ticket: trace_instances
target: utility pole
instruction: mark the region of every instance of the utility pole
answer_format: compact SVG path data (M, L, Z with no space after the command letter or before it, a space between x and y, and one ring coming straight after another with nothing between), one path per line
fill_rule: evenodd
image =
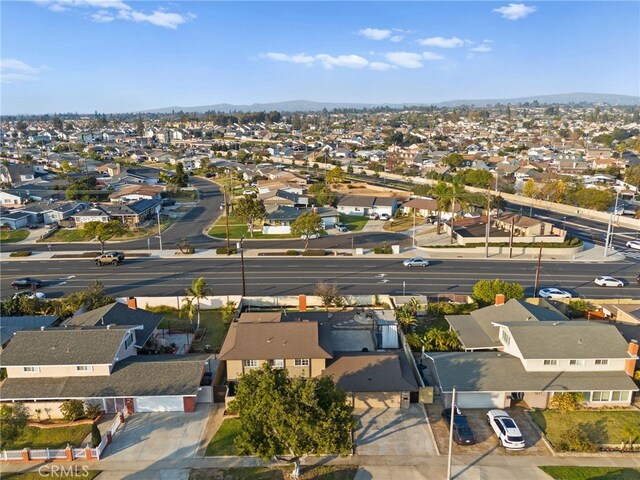
M537 297L538 293L539 282L539 278L541 266L542 247L543 245L541 241L540 244L538 259L536 270L535 278L534 293L534 297Z
M606 246L605 247L605 256L608 256L608 252L610 248L613 248L613 243L615 223L614 224L613 216L617 215L618 208L619 192L616 192L616 198L613 215L611 218L611 230L610 234L607 238L608 242Z
M452 456L453 431L454 422L455 402L456 390L454 386L452 390L451 412L449 438L447 468L447 480L451 480Z
M242 285L242 296L244 297L246 294L245 272L244 260L243 247L243 240L245 239L244 235L243 235L240 240L237 244L236 246L240 253L241 257L241 263Z
M489 244L490 230L491 212L490 207L491 209L491 199L490 190L488 187L487 192L487 214L485 244L485 258L489 258Z
M509 258L512 258L513 244L514 229L515 221L515 217L512 217L511 224L509 240Z
M159 243L160 251L164 250L163 249L162 244L161 230L160 215L160 211L158 208L157 212L157 216L158 232Z
M413 246L415 249L416 245L416 209L414 206L413 211Z
M223 190L225 191L224 199L225 207L226 229L227 256L231 253L230 247L229 228L229 207L230 189L230 170L227 170L228 175L227 182L227 188Z

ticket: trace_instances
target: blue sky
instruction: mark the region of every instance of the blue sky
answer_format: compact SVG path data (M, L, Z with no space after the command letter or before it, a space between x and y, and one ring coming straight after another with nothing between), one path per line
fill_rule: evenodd
M36 0L0 2L1 106L2 114L69 112L126 112L177 105L190 106L228 102L239 104L302 99L320 101L381 103L434 102L464 98L504 98L555 93L588 92L640 95L640 2L634 2L368 2L171 2L112 0Z

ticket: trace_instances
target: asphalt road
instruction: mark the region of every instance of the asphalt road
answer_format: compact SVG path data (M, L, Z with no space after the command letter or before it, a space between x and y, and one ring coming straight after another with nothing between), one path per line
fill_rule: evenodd
M319 281L336 282L345 294L401 294L404 288L407 294L470 293L477 280L499 278L525 285L527 295L532 295L535 275L535 262L470 260L435 260L429 267L410 269L402 266L401 259L326 257L322 259L306 258L252 258L245 259L246 295L286 295L312 292L313 285ZM96 267L91 260L15 261L3 265L0 287L4 298L12 292L10 282L17 277L32 276L47 282L42 291L49 297L58 297L83 288L93 280L102 281L108 293L116 296L179 295L197 278L204 277L216 295L241 294L241 266L239 257L218 259L131 259L119 266ZM637 265L628 262L598 263L543 262L540 277L540 288L554 286L573 290L575 294L595 298L633 297L640 298L640 286L635 283L635 278L640 272ZM605 288L596 286L592 280L603 273L627 280L627 284L621 288Z

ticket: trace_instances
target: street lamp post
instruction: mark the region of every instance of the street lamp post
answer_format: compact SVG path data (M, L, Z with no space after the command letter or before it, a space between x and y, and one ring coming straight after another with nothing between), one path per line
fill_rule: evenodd
M164 250L163 249L162 244L161 230L160 215L160 210L157 210L157 214L158 234L160 251Z
M241 257L241 264L242 284L242 294L243 298L246 294L245 272L243 246L244 235L243 235L240 240L237 244L236 246L240 253Z

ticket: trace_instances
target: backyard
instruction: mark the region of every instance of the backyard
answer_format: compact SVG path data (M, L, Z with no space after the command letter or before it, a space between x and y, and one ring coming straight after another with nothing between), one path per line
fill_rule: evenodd
M640 470L631 468L602 467L554 466L543 466L539 468L556 480L640 480Z
M200 328L205 329L204 335L200 338L193 341L191 348L191 352L219 351L227 331L229 324L223 321L221 312L214 310L201 310L201 321ZM181 319L176 310L168 313L164 313L164 318L158 327L161 329L169 329L175 331L192 331L197 322L197 316L193 317L193 328L192 322L185 314ZM207 345L209 345L210 349L206 349Z
M64 448L69 444L75 447L80 447L83 441L91 431L91 424L89 423L75 425L55 428L45 429L27 426L20 437L6 445L6 450L20 450L26 447L34 449L53 448Z
M11 230L2 228L0 231L0 243L12 243L21 241L25 239L29 236L29 230Z
M640 411L634 410L607 410L597 411L581 410L562 413L556 410L535 410L531 412L531 416L553 445L558 445L564 432L576 425L582 425L591 440L597 444L621 444L625 439L625 432L629 429L635 429L636 435L640 435Z

